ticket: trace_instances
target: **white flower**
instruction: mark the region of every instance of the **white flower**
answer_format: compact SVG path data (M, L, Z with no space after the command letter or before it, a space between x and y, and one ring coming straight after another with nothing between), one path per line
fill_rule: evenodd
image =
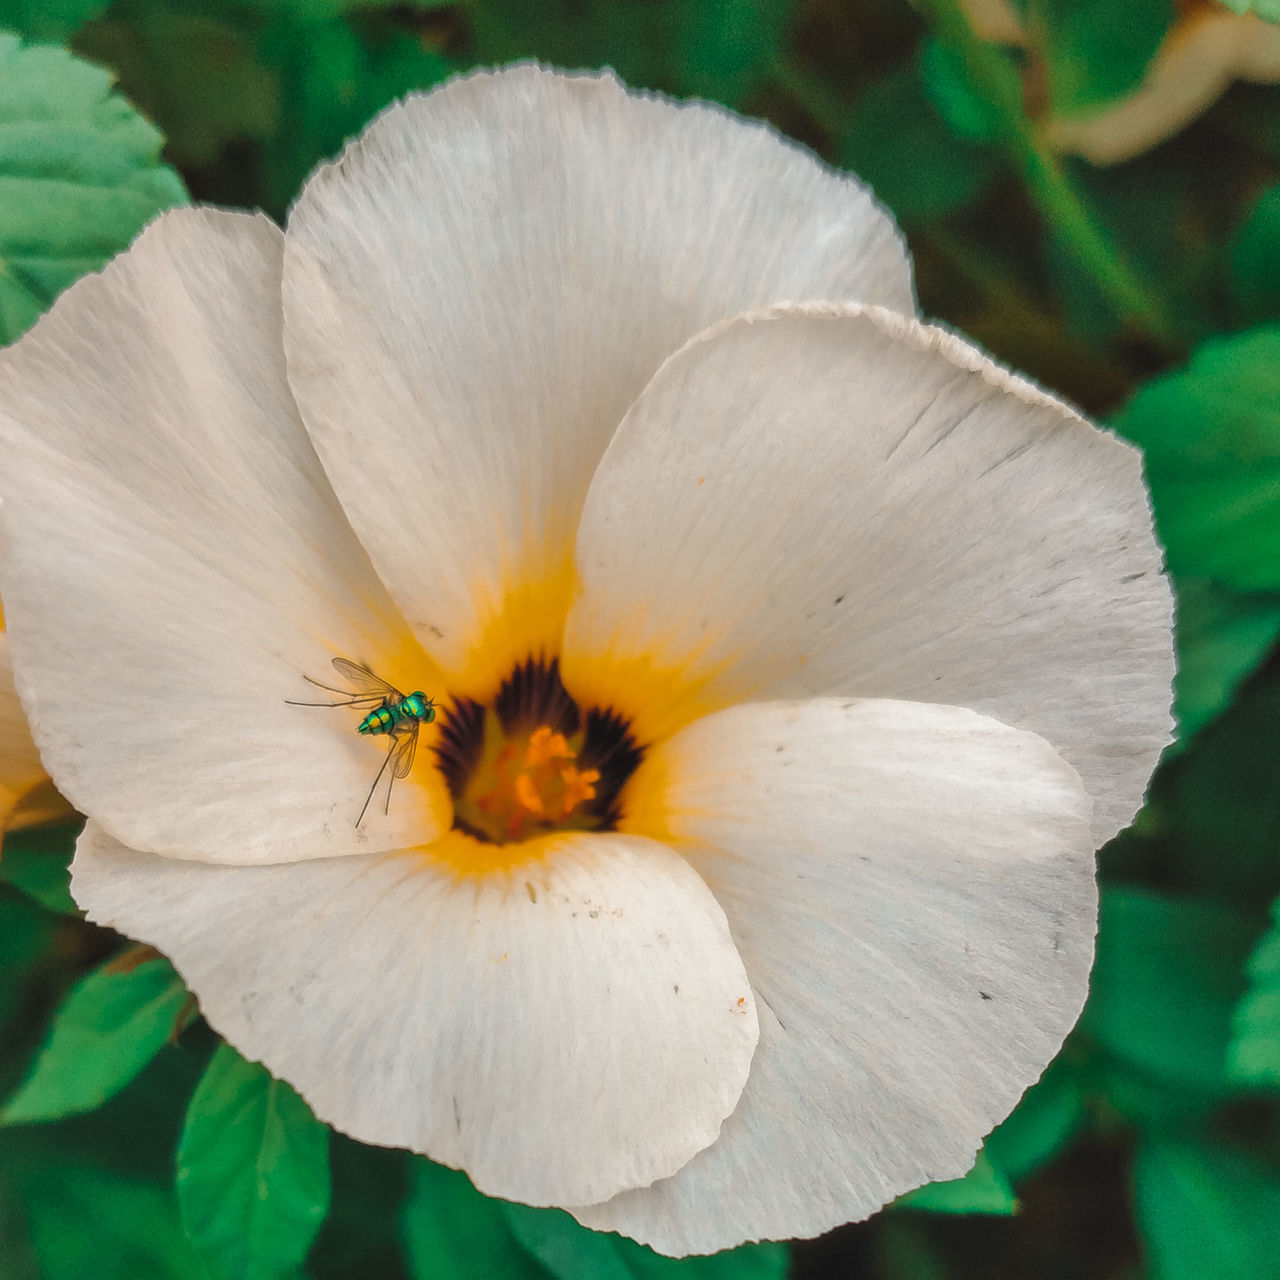
M572 1212L677 1254L827 1230L929 1179L954 1177L1055 1052L1083 1003L1095 921L1092 849L1132 816L1169 727L1170 608L1136 453L949 335L918 323L901 240L862 188L761 128L712 109L627 94L612 77L567 77L525 67L466 78L390 110L305 188L283 235L268 220L205 209L166 214L102 274L73 287L0 368L7 603L22 695L53 778L92 820L76 854L73 891L92 917L164 950L228 1040L298 1087L322 1118L363 1141L408 1147L464 1169L488 1193ZM299 706L338 655L439 703L411 773L356 820L386 745L356 734L357 712Z

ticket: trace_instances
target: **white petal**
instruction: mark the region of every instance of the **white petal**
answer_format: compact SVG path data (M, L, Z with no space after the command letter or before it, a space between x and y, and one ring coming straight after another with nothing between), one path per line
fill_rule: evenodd
M696 714L751 697L850 694L966 705L1046 737L1080 773L1096 803L1095 837L1102 843L1131 818L1169 732L1172 670L1171 604L1136 450L1089 425L1059 402L1008 374L948 333L876 310L781 308L767 316L743 317L692 343L667 363L630 412L593 480L579 532L578 563L582 586L567 627L563 668L568 688L583 702L611 704L632 717L640 740L653 741Z
M522 66L463 78L388 110L339 159L312 178L289 217L285 272L286 342L295 393L318 450L358 533L420 639L465 692L484 698L511 662L558 646L571 580L572 537L582 497L612 431L662 360L706 325L753 305L796 298L854 299L914 309L906 252L889 218L854 179L828 170L799 148L718 108L629 94L611 75L567 76Z
M587 1225L631 1234L667 1253L710 1252L748 1239L811 1236L868 1214L911 1187L966 1172L982 1139L1041 1072L1078 1016L1086 994L1096 914L1088 800L1075 774L1043 740L963 709L910 703L822 700L740 706L698 721L655 752L635 779L642 794L636 819L654 821L680 842L725 909L761 1008L761 1038L747 1087L719 1141L671 1179L576 1213Z
M279 294L282 235L266 218L184 209L153 222L129 252L69 290L26 338L0 356L0 487L6 536L3 594L20 690L49 772L75 805L135 847L178 856L230 861L277 860L397 847L432 837L449 822L448 799L433 769L418 767L419 784L400 783L387 820L376 803L358 832L355 818L383 757L382 747L357 737L353 712L285 706L285 699L324 700L302 674L340 685L328 664L336 654L367 662L395 684L430 672L356 542L297 418L284 373Z
M595 1199L671 1174L712 1141L743 1089L758 1032L755 1006L723 913L696 873L667 847L639 837L575 834L546 842L520 865L478 876L457 875L447 859L459 851L429 849L265 867L217 867L158 858L124 849L91 828L76 849L72 888L90 918L152 943L168 955L196 995L207 1018L237 1048L298 1088L321 1118L361 1141L410 1148L465 1170L486 1193L543 1205Z

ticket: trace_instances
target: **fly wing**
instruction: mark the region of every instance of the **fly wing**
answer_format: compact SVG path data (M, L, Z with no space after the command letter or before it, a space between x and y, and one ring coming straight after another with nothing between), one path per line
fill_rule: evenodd
M350 696L350 691L325 684L304 674L303 679L314 686L327 692L339 695L339 701L317 702L307 702L289 699L285 699L286 704L300 706L339 707L354 707L364 710L380 705L385 701L385 696L378 694L370 694Z
M392 765L392 774L394 779L402 779L408 775L412 767L419 735L419 728L416 722L412 729L404 733L400 738L394 750Z
M386 700L394 706L403 701L403 695L390 684L373 674L366 666L341 657L334 657L331 662L335 670L357 690L362 697L375 698L379 701Z

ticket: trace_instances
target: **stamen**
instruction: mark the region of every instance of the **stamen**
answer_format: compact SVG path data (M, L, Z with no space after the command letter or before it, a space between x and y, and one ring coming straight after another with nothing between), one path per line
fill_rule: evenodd
M580 804L595 797L595 783L600 779L600 772L594 769L579 771L571 766L566 766L561 772L561 778L564 784L564 792L561 816L566 817Z
M514 787L514 796L517 803L530 813L542 817L546 812L543 801L536 788L535 784L528 774L521 773L515 780Z
M574 754L570 749L563 734L554 732L549 725L540 725L530 737L525 759L526 767L531 768L548 763L555 758L572 758Z
M519 665L489 707L465 700L445 715L446 728L436 748L455 803L455 827L473 837L496 844L524 841L559 830L609 829L616 819L615 802L622 785L638 763L641 754L622 721L611 712L592 708L584 716L560 683L557 664L530 661Z

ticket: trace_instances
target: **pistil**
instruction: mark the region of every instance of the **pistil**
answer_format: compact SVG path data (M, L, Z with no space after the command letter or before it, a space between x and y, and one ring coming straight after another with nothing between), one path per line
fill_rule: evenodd
M481 841L500 845L521 842L560 830L610 829L616 816L615 802L620 788L638 763L640 753L621 722L606 711L580 711L559 680L557 663L532 662L520 665L488 706L467 700L452 707L437 753L454 797L455 826Z

